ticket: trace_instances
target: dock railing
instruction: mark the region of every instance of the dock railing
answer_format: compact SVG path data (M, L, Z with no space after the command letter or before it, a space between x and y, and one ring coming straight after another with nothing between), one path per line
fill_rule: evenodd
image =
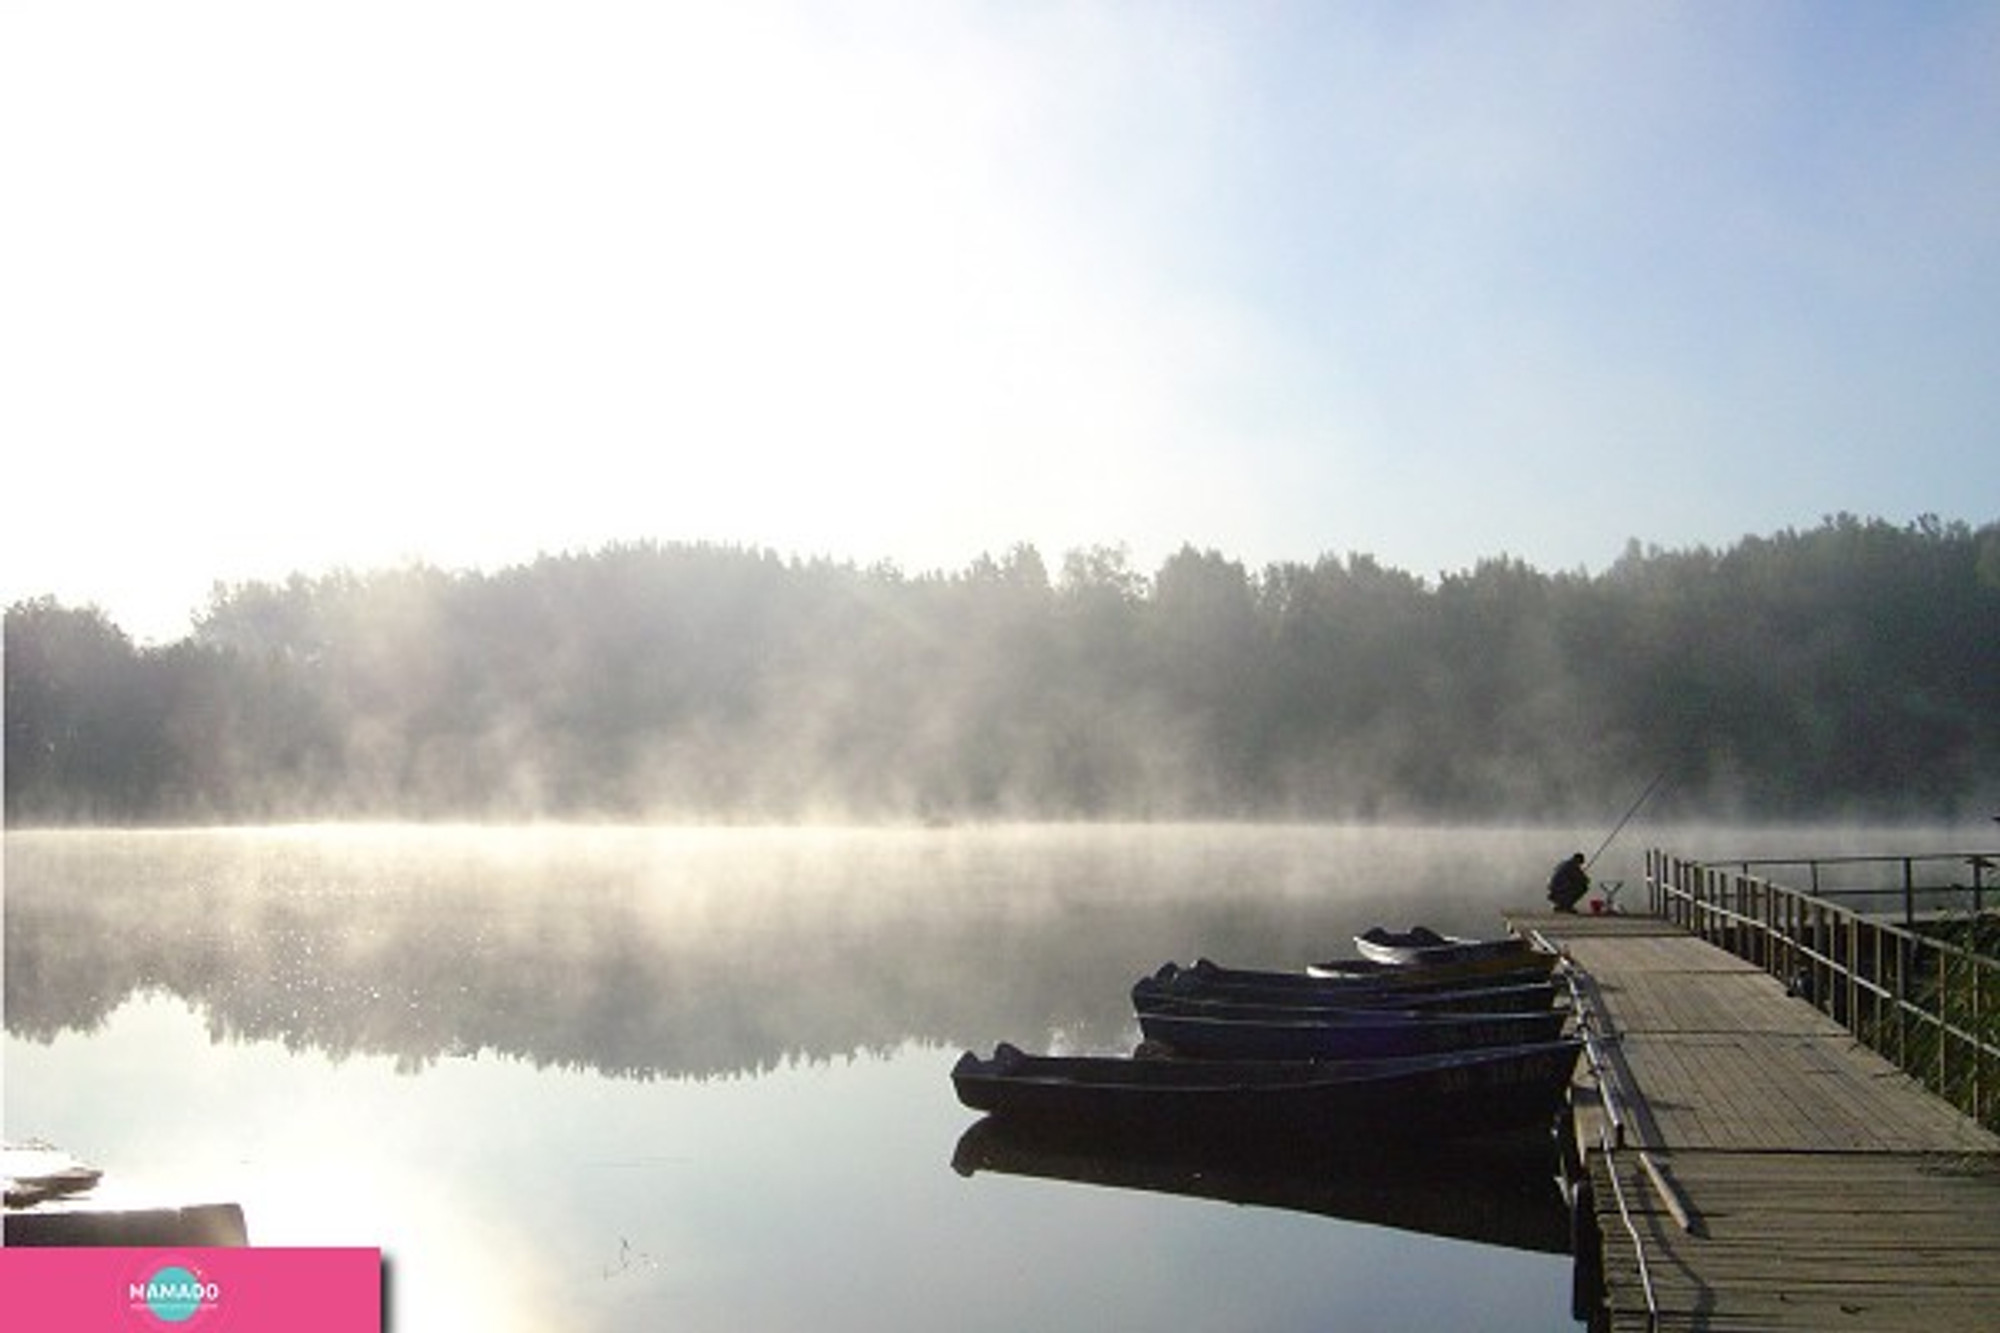
M2000 1131L2000 961L1979 942L1986 896L2000 896L2000 883L1986 883L2000 854L1980 853L1929 856L1697 862L1655 849L1646 855L1646 883L1650 911L1764 969L1982 1125ZM1856 888L1829 885L1837 875L1852 881L1861 866L1889 870L1888 880ZM1778 883L1756 871L1782 869L1819 888L1816 893ZM1971 877L1971 884L1927 884L1950 861ZM1982 937L1991 940L2000 925L1988 925Z

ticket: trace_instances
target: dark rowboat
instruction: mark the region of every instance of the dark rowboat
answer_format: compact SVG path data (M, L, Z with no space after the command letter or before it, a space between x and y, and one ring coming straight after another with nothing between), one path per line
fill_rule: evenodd
M1293 1015L1271 1018L1206 1017L1159 1013L1140 1013L1139 1023L1146 1040L1163 1045L1175 1055L1194 1059L1249 1060L1344 1060L1390 1058L1547 1042L1558 1038L1568 1017L1563 1011L1522 1014L1423 1015L1389 1011L1343 1013L1335 1020Z
M1302 986L1293 984L1266 985L1253 980L1226 981L1170 963L1134 984L1132 995L1136 1011L1201 1013L1209 1006L1290 1007L1300 1009L1390 1009L1430 1013L1531 1012L1547 1010L1553 1005L1558 988L1546 979L1506 984L1436 990L1421 988L1381 988L1319 984ZM1287 975L1286 983L1298 980Z
M973 1109L1024 1122L1126 1134L1142 1140L1183 1141L1208 1135L1239 1143L1257 1134L1298 1134L1325 1143L1324 1135L1349 1131L1358 1145L1387 1136L1458 1137L1547 1125L1562 1101L1581 1042L1564 1041L1397 1059L1340 1062L1234 1061L1031 1056L1003 1043L989 1060L966 1052L953 1069L952 1080L961 1103Z
M1513 956L1528 951L1529 945L1523 937L1509 936L1493 939L1477 939L1442 935L1420 925L1407 932L1392 932L1378 925L1354 937L1357 953L1370 961L1399 966L1432 966L1469 963Z
M1499 950L1459 960L1418 963L1395 963L1366 958L1334 960L1308 965L1308 975L1319 979L1394 985L1439 987L1481 984L1490 979L1505 977L1512 981L1548 976L1560 958L1551 952L1527 946L1517 949Z
M1204 996L1182 995L1160 987L1149 978L1135 984L1132 994L1135 1015L1157 1015L1283 1023L1288 1022L1348 1024L1494 1015L1514 1016L1549 1013L1552 1009L1545 995L1538 1004L1530 1001L1520 1008L1486 1008L1463 1010L1415 1007L1393 1008L1380 1004L1363 1006L1313 1003L1295 996L1269 1000L1242 995ZM1505 997L1510 991L1495 992Z
M1509 986L1548 980L1559 958L1553 953L1532 948L1514 957L1507 968L1495 970L1485 964L1445 965L1418 968L1351 959L1312 964L1298 972L1228 967L1203 958L1185 969L1203 983L1217 986L1298 989L1328 994L1465 990L1491 986Z

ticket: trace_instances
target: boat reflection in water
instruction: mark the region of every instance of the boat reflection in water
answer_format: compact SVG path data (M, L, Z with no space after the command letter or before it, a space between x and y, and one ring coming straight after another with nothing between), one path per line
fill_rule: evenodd
M1451 1239L1552 1255L1571 1253L1570 1219L1558 1185L1559 1161L1550 1135L1530 1133L1467 1142L1383 1143L1329 1150L1302 1160L1293 1145L1285 1151L1204 1141L1180 1145L1154 1141L1135 1143L1115 1134L985 1117L971 1125L957 1142L953 1170L966 1177L985 1172L1144 1191L1294 1211Z

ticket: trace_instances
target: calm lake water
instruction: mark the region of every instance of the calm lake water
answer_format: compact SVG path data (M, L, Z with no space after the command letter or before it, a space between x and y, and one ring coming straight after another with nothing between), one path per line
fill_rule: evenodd
M381 1245L389 1258L392 1324L400 1330L1254 1329L1543 1330L1570 1326L1571 1259L1547 1239L1561 1212L1534 1163L1476 1199L1437 1181L1399 1194L1372 1180L1206 1182L1253 1205L1164 1191L1145 1163L1079 1163L982 1140L948 1082L957 1054L1004 1039L1034 1050L1124 1052L1137 1040L1127 988L1168 958L1286 967L1350 951L1350 934L1376 921L1493 934L1501 910L1536 907L1549 864L1594 837L1572 831L1230 826L901 829L320 828L139 833L9 832L6 839L4 1132L49 1139L107 1169L107 1185L150 1199L240 1201L258 1245ZM1857 849L1853 835L1649 838L1693 855ZM1614 852L1600 878L1639 878ZM1911 850L1908 833L1865 849Z

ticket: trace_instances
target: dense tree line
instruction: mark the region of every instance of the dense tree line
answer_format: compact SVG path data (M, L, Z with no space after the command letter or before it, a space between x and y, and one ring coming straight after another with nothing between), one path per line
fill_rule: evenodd
M1664 769L1663 800L1697 813L1949 815L2000 796L2000 526L1840 518L1719 549L1631 548L1603 574L1544 573L1507 557L1428 581L1355 554L1251 570L1217 552L1182 548L1148 577L1115 547L1069 553L1053 575L1032 546L930 577L721 546L621 545L484 574L419 567L219 587L189 639L142 650L100 612L35 599L6 610L6 813L11 822L249 821L300 818L1284 817L1602 815Z

